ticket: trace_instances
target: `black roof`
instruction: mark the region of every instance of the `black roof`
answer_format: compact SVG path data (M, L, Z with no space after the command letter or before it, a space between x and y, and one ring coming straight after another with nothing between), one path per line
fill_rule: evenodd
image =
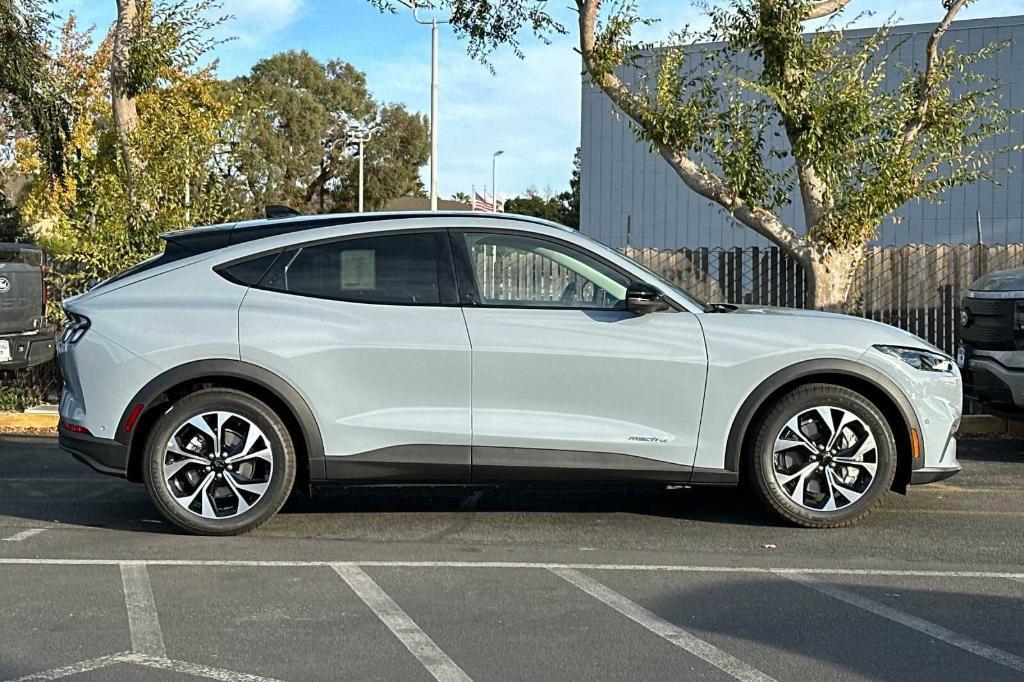
M441 211L421 212L396 212L314 215L272 219L264 219L202 227L166 233L160 236L169 244L165 253L170 256L168 260L211 251L232 245L284 234L324 227L385 221L407 218L432 217L502 219L545 224L551 226L558 225L538 218L514 214L455 211Z

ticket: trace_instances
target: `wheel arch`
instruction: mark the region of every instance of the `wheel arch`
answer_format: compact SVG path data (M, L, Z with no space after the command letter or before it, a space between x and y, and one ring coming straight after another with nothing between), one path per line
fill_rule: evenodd
M212 359L192 362L176 367L157 376L139 390L125 408L118 425L116 439L128 448L127 479L140 482L142 453L148 433L158 418L172 402L198 390L217 387L241 390L264 402L282 416L295 444L298 457L297 482L304 484L325 478L325 464L323 439L315 417L307 402L290 383L267 369L247 362L229 359ZM139 404L141 411L132 416Z
M913 459L911 430L915 430L920 439L921 428L915 412L909 400L900 388L888 377L872 367L853 361L841 359L821 359L801 362L780 370L766 379L745 398L731 426L727 441L725 469L742 475L744 458L751 448L756 423L765 410L774 403L774 399L799 386L814 383L826 383L840 385L865 395L880 409L892 430L897 446L897 471L892 487L899 492L905 492L913 468L923 462L923 458Z

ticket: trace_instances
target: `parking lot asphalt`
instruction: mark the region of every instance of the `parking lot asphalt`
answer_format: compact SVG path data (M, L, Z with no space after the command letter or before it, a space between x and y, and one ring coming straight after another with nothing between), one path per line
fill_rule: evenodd
M891 498L858 527L814 532L780 525L738 491L709 489L429 488L324 489L312 499L297 495L277 517L250 535L231 539L183 536L158 518L142 487L93 473L58 450L53 439L4 437L0 439L0 679L213 679L224 680L443 679L743 679L1024 679L1024 443L1008 440L962 442L962 475Z

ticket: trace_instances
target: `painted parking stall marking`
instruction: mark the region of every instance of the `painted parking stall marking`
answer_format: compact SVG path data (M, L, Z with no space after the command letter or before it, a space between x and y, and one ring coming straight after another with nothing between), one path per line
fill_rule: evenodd
M156 657L166 657L166 649L158 618L151 584L146 566L138 563L126 563L121 565L121 572L133 652Z
M597 581L572 568L549 568L551 572L650 631L677 646L744 682L774 682L774 678L769 676L707 642L665 620Z
M16 533L13 535L4 538L0 541L7 542L21 542L46 531L48 529L42 528L31 528Z
M116 666L126 665L229 682L272 682L273 678L173 658L168 655L149 571L154 566L304 568L330 568L349 588L433 678L444 681L469 681L469 675L363 568L370 567L470 568L519 569L526 571L542 569L566 581L566 589L576 589L667 642L741 681L773 682L773 678L729 651L707 640L653 612L582 571L591 570L675 573L681 577L687 573L772 575L783 577L810 589L827 599L834 599L930 637L963 652L1024 674L1022 657L954 631L930 621L826 582L831 575L896 576L923 578L946 577L1024 581L1024 573L997 571L929 571L886 569L771 568L762 566L725 566L537 563L527 562L455 562L389 561L342 562L306 561L51 559L0 558L0 566L39 565L78 567L118 566L132 650L112 653L93 652L93 656L79 662L25 675L16 680L56 680Z
M437 680L447 682L468 681L472 679L440 649L434 642L378 584L358 566L354 564L333 564L332 567L359 597Z
M941 641L1024 674L1024 658L965 636L932 622L918 617L871 599L858 595L809 575L793 572L779 573L785 577L831 597L932 637Z

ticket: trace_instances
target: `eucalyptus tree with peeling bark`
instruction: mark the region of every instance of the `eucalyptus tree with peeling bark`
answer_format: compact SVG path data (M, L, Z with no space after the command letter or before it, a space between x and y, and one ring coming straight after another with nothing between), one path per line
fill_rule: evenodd
M809 304L823 309L843 309L859 260L882 220L906 202L918 199L939 200L945 188L993 178L992 160L1007 149L981 149L981 143L1007 130L1012 112L1000 105L1000 83L980 77L971 66L1005 46L993 43L971 54L941 43L944 35L969 0L935 0L938 21L917 64L896 64L889 24L858 41L846 41L840 17L852 0L734 0L727 6L707 6L711 28L701 32L679 31L657 46L635 40L634 28L657 19L640 17L637 2L607 3L603 14L601 0L577 0L579 49L587 74L633 123L636 134L666 161L687 186L802 263L810 279ZM505 0L499 3L445 0L438 4L453 15L453 26L469 40L469 53L480 58L501 45L511 45L518 53L523 28L543 39L566 31L537 0ZM799 195L803 224L786 224L781 210ZM808 33L808 23L816 20L818 27ZM373 0L386 9L390 0ZM637 77L624 79L630 69Z

